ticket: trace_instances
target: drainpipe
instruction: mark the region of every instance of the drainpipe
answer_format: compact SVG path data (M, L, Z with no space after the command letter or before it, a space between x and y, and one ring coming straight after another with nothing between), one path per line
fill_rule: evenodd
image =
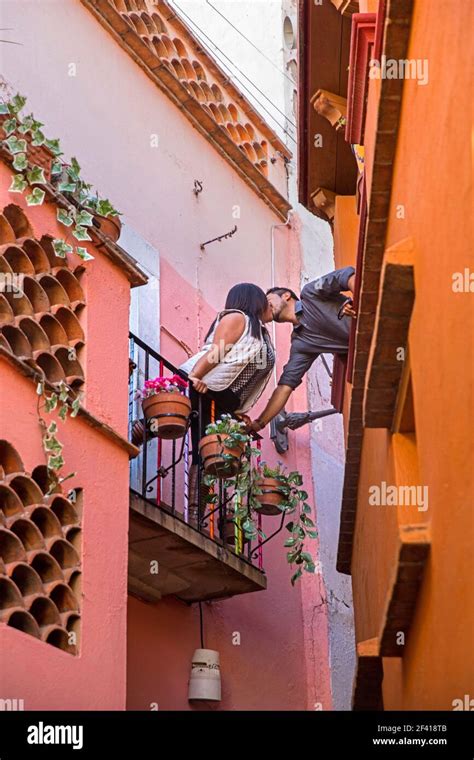
M275 250L274 229L288 226L291 230L290 218L293 212L293 209L289 209L285 222L271 225L271 287L275 287ZM273 344L276 350L276 330L275 323L273 320L272 325L272 338ZM277 383L276 366L276 362L273 371L274 386L276 387Z

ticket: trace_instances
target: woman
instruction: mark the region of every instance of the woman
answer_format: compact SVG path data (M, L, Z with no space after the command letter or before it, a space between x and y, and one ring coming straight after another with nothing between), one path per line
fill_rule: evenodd
M207 425L223 413L245 418L247 413L261 395L272 373L275 362L275 352L264 323L271 321L273 317L264 291L254 284L241 283L232 287L227 296L224 310L218 313L205 338L203 348L180 367L188 376L191 391L190 395L193 408L198 411L198 420L191 425L192 451L192 463L189 473L189 520L198 526L204 512L207 489L203 483L198 485L199 442ZM212 391L211 398L207 390Z
M260 397L271 375L275 362L275 354L268 332L263 324L272 320L272 313L264 291L254 284L241 283L232 287L227 296L224 310L218 313L205 338L203 348L179 368L187 374L193 390L191 394L194 407L200 406L202 430L211 421L212 401L216 417L225 412L240 416L245 415ZM208 390L212 390L212 400L206 396ZM198 452L193 451L193 461L198 461L195 457ZM196 394L203 394L200 401Z

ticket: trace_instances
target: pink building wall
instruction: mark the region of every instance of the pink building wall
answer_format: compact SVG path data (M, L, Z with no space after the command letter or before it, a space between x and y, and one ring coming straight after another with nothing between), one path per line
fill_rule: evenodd
M79 654L74 656L0 622L0 696L4 699L23 699L25 710L104 709L121 710L125 708L126 670L128 486L129 456L124 449L85 422L81 417L69 418L63 424L54 413L44 418L57 420L65 460L64 473L76 472L77 476L67 482L68 488L83 488L81 637ZM86 391L83 404L99 421L108 423L117 433L125 433L127 424L128 343L129 284L124 274L89 244L96 260L86 263L81 281L86 297L84 328L86 332ZM38 423L36 385L0 358L0 437L11 443L21 456L26 472L46 462L41 441L41 430ZM0 209L13 202L24 210L32 224L35 237L40 239L43 234L63 234L56 221L56 206L50 203L28 209L22 196L7 193L11 180L11 171L0 161ZM74 265L82 263L75 256Z
M30 109L47 125L47 135L60 137L66 156L77 155L85 177L124 214L123 220L159 251L161 270L161 324L195 351L217 309L222 307L227 289L237 281L253 281L265 288L271 285L270 250L272 225L281 222L102 28L78 0L55 4L53 15L41 3L32 4L27 15L20 13L17 3L5 3L4 23L15 28L24 46L23 52L5 50L3 71L8 83L27 96ZM324 709L331 709L327 620L321 576L311 576L292 589L281 534L266 549L264 562L269 578L268 591L203 606L207 644L221 651L224 687L221 709L314 709L317 702ZM160 709L188 709L186 694L192 650L199 645L198 611L169 598L151 606L131 597L128 604L127 662L127 709L150 709L150 703L158 703ZM300 283L300 248L297 230L276 230L276 284L285 283L298 290ZM290 469L300 469L309 492L312 484L309 429L290 434L291 448L283 459ZM90 401L107 415L116 413L102 379L91 380ZM119 562L126 563L126 507L106 497L107 506L121 515L113 530L123 551ZM289 347L290 326L276 326L279 367L285 362ZM176 342L162 333L161 351L177 364L186 357ZM233 238L200 251L199 244L231 229L237 223L239 231ZM308 409L305 383L293 395L287 409ZM110 483L106 468L91 461L90 479ZM105 595L108 586L94 565L89 571ZM280 458L267 440L262 455L271 463ZM85 704L94 697L86 684L75 698ZM104 545L100 562L109 563L116 550ZM120 647L113 652L117 670L122 671L125 666ZM112 470L120 483L127 474L116 461ZM192 191L195 178L203 183L203 192L196 198ZM232 646L232 633L241 632L241 646ZM105 330L95 345L111 345ZM151 136L158 135L158 148L149 147ZM76 65L76 76L68 76L71 62ZM118 428L123 433L125 421L117 417ZM103 312L107 312L108 293L104 293ZM317 541L311 548L316 555Z

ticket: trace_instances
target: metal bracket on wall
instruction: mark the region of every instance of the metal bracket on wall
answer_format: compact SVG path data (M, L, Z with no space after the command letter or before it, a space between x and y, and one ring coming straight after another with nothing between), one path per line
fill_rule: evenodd
M206 246L212 243L217 241L220 242L225 239L232 237L237 231L237 225L235 225L233 229L230 231L205 242L200 245L201 250L204 250Z

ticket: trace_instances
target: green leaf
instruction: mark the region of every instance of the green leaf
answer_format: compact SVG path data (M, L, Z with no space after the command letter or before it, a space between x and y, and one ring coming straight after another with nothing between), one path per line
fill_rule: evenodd
M73 183L65 181L66 182L60 182L58 186L58 190L61 192L68 192L73 193L76 191L76 187L77 187L75 183Z
M36 186L30 195L25 196L26 200L28 206L42 205L45 197L45 191Z
M28 167L28 163L27 158L25 153L17 153L14 158L13 165L14 169L18 171L24 171Z
M301 577L302 573L302 569L300 567L293 575L291 578L291 582L292 586L294 586L297 580Z
M45 184L46 180L43 168L35 164L32 169L27 174L28 181L30 185L37 184Z
M83 226L88 227L92 226L93 222L93 216L88 211L82 210L76 214L76 224Z
M0 114L3 115L9 114L10 112L8 105L5 103L0 103Z
M3 129L8 137L10 135L16 130L18 122L17 122L16 118L12 118L4 121L2 125Z
M21 121L21 122L18 128L18 130L21 134L25 134L32 129L33 126L35 122L32 114L31 114L27 116Z
M70 227L74 222L74 218L71 212L65 209L59 208L57 210L57 220L65 226Z
M68 411L68 407L67 405L63 405L60 409L58 413L58 415L62 421L65 421Z
M52 411L56 408L58 400L58 397L56 393L52 393L50 396L45 398L45 407L47 412L51 412Z
M48 462L48 467L52 469L53 470L59 470L64 465L64 461L63 457L59 455L60 456L49 457Z
M61 381L60 387L59 400L63 402L67 400L69 396L69 388L65 382Z
M51 175L55 176L56 175L61 174L62 170L62 165L60 161L53 161L51 167Z
M22 193L28 186L27 180L25 178L22 174L16 174L13 178L11 184L9 188L9 192L17 192Z
M27 101L26 97L22 96L18 93L11 99L9 104L10 108L9 107L10 112L17 113L22 110Z
M80 241L91 241L91 239L86 228L82 227L79 225L77 226L76 226L72 233L75 238Z
M86 248L77 246L79 247L76 247L76 252L79 257L83 260L85 261L94 260L94 256L93 256L88 252Z
M48 434L52 434L51 435L57 432L57 423L53 421L52 421L47 429Z
M316 539L318 536L318 531L316 530L308 530L307 532L307 536L313 539Z
M72 410L70 416L72 417L76 417L80 409L81 401L81 400L80 396L77 396L74 400L71 405Z
M97 213L105 217L118 215L118 213L114 207L108 199L102 199L97 202L96 209Z
M46 139L44 143L47 148L55 155L57 156L62 154L60 144L58 139Z
M284 545L286 547L290 547L295 545L296 543L296 539L294 538L289 538L285 540Z
M53 436L49 437L44 437L44 447L46 451L53 452L61 452L63 447L57 439Z
M302 509L303 512L307 514L311 513L311 507L309 504L305 503L304 502Z
M32 132L32 146L40 146L44 144L46 139L44 134L43 133L40 129L37 129Z
M316 568L314 562L306 562L304 566L305 571L309 572L310 573L314 573Z
M51 242L56 255L61 258L65 258L67 253L73 253L73 246L68 244L63 240L59 239L55 239Z
M27 147L26 140L22 139L18 139L15 135L11 135L5 142L8 147L9 151L14 155L18 153L26 153Z
M75 157L71 157L71 164L69 168L68 167L68 172L70 176L74 176L75 179L78 179L81 171L81 168L76 158Z

